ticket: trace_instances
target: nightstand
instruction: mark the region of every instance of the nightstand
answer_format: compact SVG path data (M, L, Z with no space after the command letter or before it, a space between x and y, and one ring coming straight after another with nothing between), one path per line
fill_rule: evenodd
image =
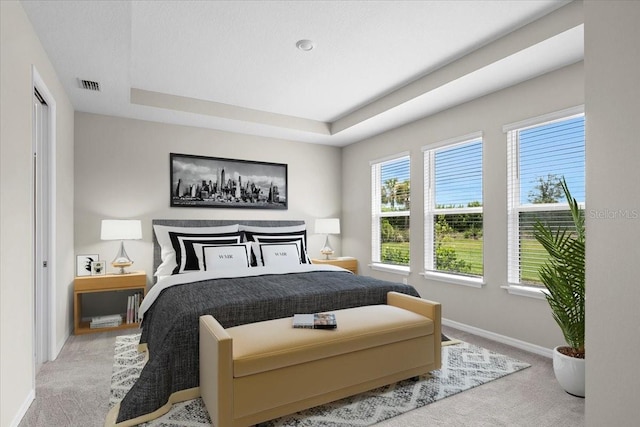
M112 274L97 276L90 276L76 277L74 281L74 334L76 335L131 328L137 328L140 323L125 323L125 318L120 326L112 327L90 328L90 322L86 321L82 321L82 299L83 295L91 293L110 292L125 292L131 295L142 292L143 296L146 295L147 281L146 273L143 270L126 274ZM119 313L110 313L113 314L121 314L126 312L127 306L120 308Z
M357 259L350 257L339 257L341 258L329 259L312 259L312 264L328 264L337 266L348 270L357 275L358 265Z

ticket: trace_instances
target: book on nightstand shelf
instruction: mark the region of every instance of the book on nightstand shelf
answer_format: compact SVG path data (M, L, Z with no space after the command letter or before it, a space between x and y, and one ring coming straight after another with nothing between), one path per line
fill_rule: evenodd
M91 318L90 327L91 329L112 327L116 327L122 325L122 316L118 314L111 315L97 316Z
M129 296L128 299L126 315L126 324L134 323L138 322L140 304L142 300L143 295L141 293L137 293Z
M317 313L313 314L295 314L293 318L293 327L296 328L321 329L336 329L337 325L336 318L334 313Z

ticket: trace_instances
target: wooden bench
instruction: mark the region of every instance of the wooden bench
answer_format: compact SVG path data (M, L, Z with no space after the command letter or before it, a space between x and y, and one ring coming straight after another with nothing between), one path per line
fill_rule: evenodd
M387 305L366 306L334 311L338 326L336 330L302 329L292 328L292 318L277 319L224 329L211 315L200 317L200 393L215 427L248 426L329 402L438 369L441 364L441 305L437 303L391 291L387 296Z

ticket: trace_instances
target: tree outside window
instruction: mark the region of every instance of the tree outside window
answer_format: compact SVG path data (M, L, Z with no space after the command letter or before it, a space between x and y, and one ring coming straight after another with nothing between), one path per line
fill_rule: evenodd
M410 156L402 156L391 160L372 164L372 198L373 202L372 256L373 262L408 267L410 259Z

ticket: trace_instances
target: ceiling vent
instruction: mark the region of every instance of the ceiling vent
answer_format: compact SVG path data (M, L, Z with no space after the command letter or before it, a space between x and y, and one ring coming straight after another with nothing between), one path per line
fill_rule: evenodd
M87 80L79 79L80 87L87 90L96 91L100 91L100 86L99 82Z

